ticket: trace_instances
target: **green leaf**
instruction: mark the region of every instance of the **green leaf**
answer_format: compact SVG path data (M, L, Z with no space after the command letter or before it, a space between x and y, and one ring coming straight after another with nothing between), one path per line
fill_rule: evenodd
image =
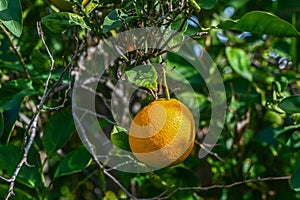
M202 7L201 8L209 10L210 9L211 9L216 5L217 1L218 0L197 0L198 4Z
M21 4L19 0L0 0L0 21L6 26L9 31L17 37L21 37L20 36L22 33L23 24L22 17L22 11Z
M176 53L170 52L168 52L167 55L166 59L167 67L167 76L172 79L186 84L190 84L196 87L202 87L204 84L205 86L204 81L199 73L193 66L193 65L181 56ZM177 75L179 74L183 76L181 76Z
M84 20L80 15L74 13L64 12L60 12L56 13L53 13L42 18L41 20L44 25L50 30L55 33L59 33L63 32L72 27L78 25L82 27L83 28L89 29Z
M294 95L292 96L290 96L283 99L278 105L279 107L287 113L292 114L296 113L300 113L300 96Z
M181 29L181 33L183 33L187 30L188 24L186 20L184 20L184 16L181 14L179 14L171 24L171 29L177 31L183 26L182 31ZM178 44L180 42L179 40ZM168 39L167 37L166 40Z
M116 9L112 11L105 17L103 25L103 33L106 33L110 31L110 30L114 30L122 26L123 22L125 22L128 17L128 15L123 12L123 11L119 9Z
M83 145L82 147L80 147L68 154L61 162L58 166L55 172L54 177L56 178L62 176L76 173L81 171L87 167L91 161L92 160L92 156L91 155Z
M234 78L236 79L232 79L225 82L226 96L229 98L231 98L233 94L237 98L240 103L245 104L251 104L253 107L256 104L261 102L261 97L260 93L258 93L255 87L247 80L243 78Z
M90 14L95 8L98 8L96 7L100 4L98 2L94 1L90 1L87 3L88 4L84 6L84 11L86 14Z
M276 128L274 130L275 136L277 140L284 144L287 144L290 138L294 132L300 129L300 123L299 125L295 125L287 126Z
M31 53L31 62L34 68L34 70L40 73L45 72L45 71L50 69L50 63L48 58L44 57L44 55L37 49L33 49Z
M14 195L13 199L16 200L32 200L33 198L33 197L26 193L23 189L20 189L16 187L14 189ZM0 196L2 197L6 196L9 189L9 185L5 184L0 184Z
M250 81L252 81L252 74L250 70L250 63L247 55L245 51L239 48L228 47L225 49L226 55L230 65L236 73L237 73L242 77Z
M20 105L16 105L16 106L9 110L4 111L3 114L4 120L3 129L4 127L2 138L0 134L1 142L3 144L7 144L9 142L13 129L14 131L15 123L19 115L20 107Z
M41 175L40 175L38 166L40 166L40 162L38 153L33 149L29 150L28 161L29 164L34 166L35 167L30 167L25 165L21 168L20 172L17 178L17 181L31 188L36 188L40 186L42 182L42 180ZM14 172L23 155L23 151L18 147L12 145L9 145L5 146L0 146L0 169L2 170L6 170L8 175L11 176Z
M177 95L176 97L192 111L198 109L199 109L199 113L200 112L206 109L209 105L209 103L206 96L202 94L198 93L194 91L186 91ZM198 106L199 108L195 107Z
M112 130L111 133L111 140L114 145L122 149L127 151L131 151L128 138L128 132L125 128L115 125Z
M300 129L300 125L294 125L290 126L287 126L275 128L269 127L259 132L256 137L260 142L264 144L268 144L277 145L278 143L278 141L290 147L295 146L292 136L294 132Z
M0 68L5 69L9 69L11 71L16 71L24 73L24 70L22 66L18 63L4 61L0 61Z
M188 3L195 12L197 13L201 11L201 7L199 5L196 1L197 0L189 0Z
M76 4L68 0L48 0L46 1L53 5L61 11L72 12L73 10L73 6Z
M42 141L47 154L48 155L55 152L66 144L71 135L75 130L75 127L72 115L71 110L67 109L67 110L60 111L53 115L45 126L44 133Z
M105 191L105 195L103 199L104 200L118 200L118 199L116 195L113 191L107 191L106 193Z
M2 136L2 135L4 131L4 120L3 111L0 111L0 140Z
M158 86L157 85L157 81L158 77L156 69L151 65L140 65L142 66L133 67L135 68L125 71L126 77L127 77L129 82L136 85L140 87L149 88L147 89L157 90Z
M247 13L238 20L236 21L231 20L227 20L219 24L217 27L221 29L233 30L240 31L244 31L251 32L257 34L265 34L278 36L285 37L299 36L300 34L294 26L287 22L281 19L275 15L267 12L257 11L253 11L248 13Z
M292 189L298 192L300 192L300 166L298 166L298 167L293 174L291 178L290 185Z
M1 89L0 90L0 97L1 95L0 102L0 111L3 110L9 110L18 105L20 105L24 97L36 94L37 92L32 86L32 82L26 79L16 79L18 80L13 80L5 83Z

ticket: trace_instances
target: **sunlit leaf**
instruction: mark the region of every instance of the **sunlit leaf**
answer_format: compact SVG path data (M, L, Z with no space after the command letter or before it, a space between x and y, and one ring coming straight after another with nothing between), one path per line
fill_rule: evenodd
M83 28L89 29L84 20L80 15L74 13L64 12L60 12L56 13L53 13L42 18L41 20L44 25L50 30L55 33L59 33L63 32L72 27L78 25L82 27Z
M227 47L225 50L227 58L230 64L234 71L242 77L250 81L252 81L252 74L250 70L250 62L247 55L245 51L239 48L237 48Z
M158 77L156 69L153 66L149 65L140 65L142 66L138 66L125 72L126 76L127 77L129 82L136 85L140 87L149 88L147 89L157 90L158 86L157 83L157 79Z
M105 17L103 25L103 33L106 33L110 31L110 30L114 30L122 26L122 25L125 21L128 16L123 11L119 9L116 9L112 11Z
M115 125L112 130L111 135L111 140L114 145L122 149L127 151L131 151L129 144L128 136L128 132L125 128L118 126Z
M16 36L19 37L22 33L23 24L22 17L22 10L20 0L0 0L0 21L6 26L8 30Z
M281 19L275 15L267 12L257 11L253 11L248 13L247 13L238 20L234 21L235 20L227 20L221 23L217 26L218 28L223 29L249 32L257 34L265 34L279 36L286 36L284 37L293 36L299 36L300 34L294 26L287 22Z
M109 191L105 192L105 194L103 200L118 200L117 196L116 195L113 191Z

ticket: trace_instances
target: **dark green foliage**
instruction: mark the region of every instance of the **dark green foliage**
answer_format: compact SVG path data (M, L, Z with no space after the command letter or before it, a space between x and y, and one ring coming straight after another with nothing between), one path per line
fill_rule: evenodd
M181 0L157 1L131 0L127 1L93 0L83 7L81 0L66 0L67 10L55 4L59 1L40 1L0 0L0 176L10 178L21 160L32 129L26 130L34 117L43 93L51 65L49 55L39 36L36 26L37 21L41 21L44 38L55 61L47 93L47 97L37 123L37 134L30 149L27 161L18 174L14 187L15 199L129 199L128 195L121 189L120 184L133 195L142 198L153 198L165 192L162 198L170 195L170 199L250 199L300 199L300 192L300 46L299 29L300 25L299 0L252 1L248 0L190 0L181 8ZM162 72L154 63L165 64L168 82L181 88L188 82L196 92L183 91L175 96L192 110L198 109L200 113L197 142L191 155L182 164L152 172L134 174L105 169L105 163L100 167L86 148L87 144L83 144L77 134L72 113L72 92L75 74L81 60L89 48L120 32L141 27L166 27L166 38L171 30L181 32L170 43L183 42L184 34L190 36L205 48L217 66L223 78L227 97L227 111L224 128L217 145L212 149L213 153L202 159L198 158L199 149L210 144L202 144L203 135L207 134L211 112L211 97L203 79L187 59L190 57L183 58L172 52L160 55L155 51L146 52L133 50L118 60L104 72L105 79L96 88L100 95L96 99L99 124L91 124L90 128L100 124L115 146L130 152L128 141L128 130L115 124L110 108L112 86L120 78L125 79L139 89L135 93L129 105L142 107L154 99L153 94L164 97L165 88L161 87ZM216 185L227 185L249 179L254 179L249 183L243 183L233 187L226 188L218 187L209 190L193 187ZM0 199L7 194L10 184L0 178ZM291 180L255 181L257 177L284 177L291 175ZM133 109L130 114L134 115L138 111ZM27 76L23 68L28 70ZM175 71L184 76L178 76Z

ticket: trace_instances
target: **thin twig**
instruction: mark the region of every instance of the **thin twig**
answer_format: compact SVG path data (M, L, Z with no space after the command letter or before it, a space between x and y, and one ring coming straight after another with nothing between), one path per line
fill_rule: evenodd
M28 154L33 142L36 135L37 125L39 115L36 115L34 119L32 124L30 137L28 142L24 149L24 152L23 157L16 168L14 173L10 179L7 181L11 183L10 184L7 196L6 195L5 200L8 200L13 194L14 196L14 189L15 181L21 169L24 165L27 165L28 167L28 163L27 160Z
M97 157L97 155L95 151L94 147L87 138L83 138L84 142L88 147L91 153L94 158L94 159L100 167L104 174L114 182L120 189L124 191L129 198L134 200L137 199L137 198L132 195L115 177L111 174L105 168L102 164ZM78 115L73 115L75 123L79 126L76 128L80 129L81 132L85 133L85 129L84 128L81 123L81 120L76 116ZM76 104L75 107L77 107ZM87 134L83 134L85 135Z
M25 135L30 132L29 136L30 135L28 142L25 139L26 147L25 145L23 156L21 160L15 170L11 178L7 179L6 179L2 177L0 178L7 181L11 183L10 184L7 196L6 195L5 200L7 200L12 196L14 195L14 189L15 181L21 169L24 165L29 166L27 158L30 149L32 145L36 135L37 130L37 126L39 115L43 107L43 105L47 97L48 92L47 94L49 84L52 74L54 67L54 60L45 42L43 33L40 22L38 22L37 25L38 32L40 37L41 37L42 41L46 48L48 53L51 60L51 65L47 79L45 85L44 92L39 103L32 119L28 126Z
M231 184L225 185L214 185L201 187L188 187L180 188L180 187L174 190L173 192L166 196L163 197L162 198L160 194L158 197L152 198L153 199L161 200L166 199L168 199L175 194L180 191L194 190L201 191L207 191L213 189L226 189L241 185L249 183L261 182L266 181L284 180L288 180L292 177L290 176L283 176L281 177L270 177L262 178L258 177L246 180L236 182ZM165 194L165 190L163 193ZM169 189L170 188L166 189L169 190Z
M213 156L219 160L223 163L227 162L223 159L216 153L209 151L204 144L200 143L197 141L194 142L198 145L209 154Z
M12 39L9 30L8 32L6 28L5 28L1 22L0 23L0 27L7 37L11 46L13 50L16 54L17 55L22 66L25 74L28 79L31 79L29 72L22 55L21 53L14 44L14 43Z

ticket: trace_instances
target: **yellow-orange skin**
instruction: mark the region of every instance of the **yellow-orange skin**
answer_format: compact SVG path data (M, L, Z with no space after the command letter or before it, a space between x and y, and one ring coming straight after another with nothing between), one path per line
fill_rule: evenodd
M158 99L145 107L140 111L137 114L134 118L129 131L129 142L131 150L138 160L147 165L154 167L166 167L180 163L186 159L193 149L195 137L195 124L193 116L189 109L179 101L175 99L166 100L164 99Z

